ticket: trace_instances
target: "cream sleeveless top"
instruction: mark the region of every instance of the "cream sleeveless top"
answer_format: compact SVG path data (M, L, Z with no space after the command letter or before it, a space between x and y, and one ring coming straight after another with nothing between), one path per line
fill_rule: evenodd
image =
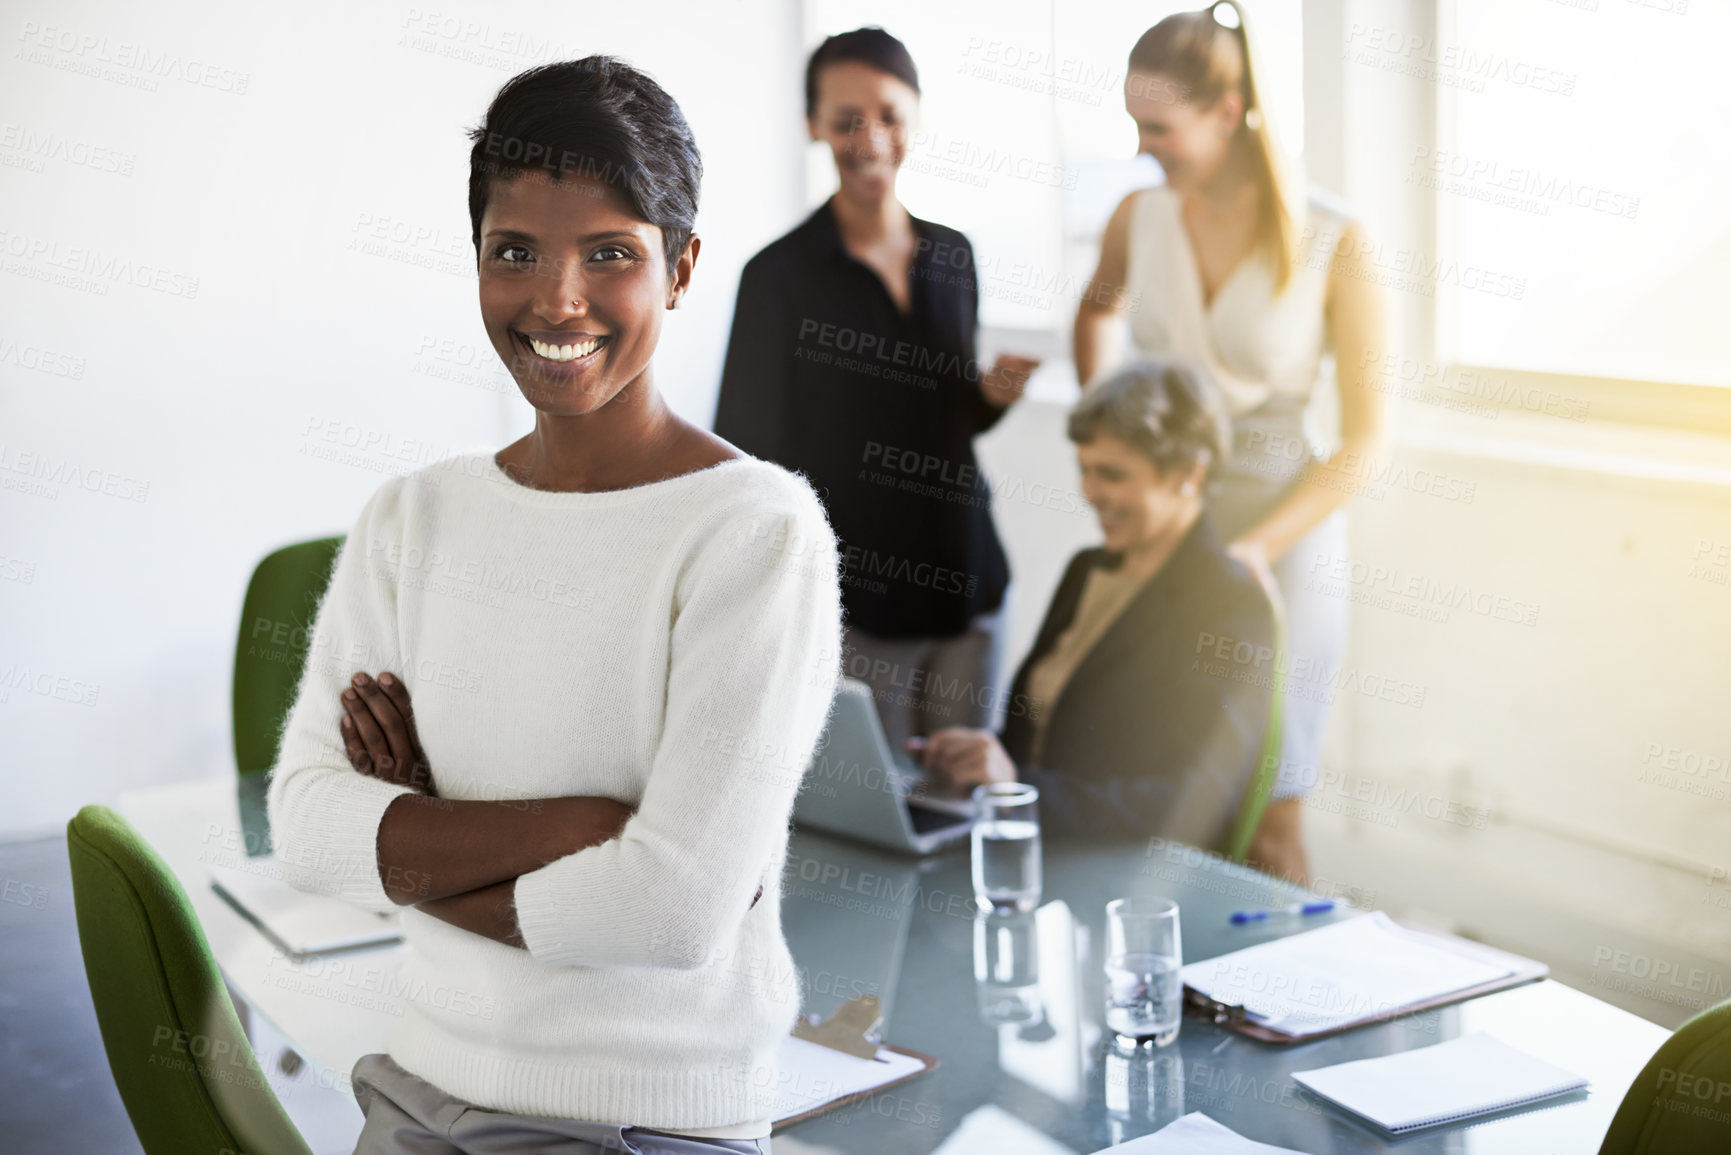
M1132 343L1140 356L1187 357L1205 365L1226 395L1230 415L1236 419L1276 397L1303 405L1316 385L1327 343L1324 309L1329 268L1349 216L1332 199L1313 192L1306 207L1306 219L1295 222L1295 260L1289 285L1277 298L1274 292L1274 270L1265 257L1253 252L1238 263L1206 306L1197 262L1180 214L1180 195L1164 185L1137 192L1130 221L1126 284Z

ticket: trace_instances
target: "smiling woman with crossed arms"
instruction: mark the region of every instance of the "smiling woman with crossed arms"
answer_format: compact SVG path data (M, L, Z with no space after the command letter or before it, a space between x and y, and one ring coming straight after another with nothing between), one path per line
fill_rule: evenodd
M693 232L701 164L689 129L675 102L648 76L607 57L536 67L507 83L472 136L470 198L483 324L536 416L534 431L496 453L466 454L383 483L367 503L337 558L269 791L273 835L296 884L377 910L401 909L406 948L388 1054L363 1056L352 1077L366 1120L358 1151L767 1152L777 1047L798 1016L799 987L780 925L780 886L793 798L834 692L841 627L835 544L816 495L802 479L674 416L655 387L651 363L665 315L688 289L701 245ZM477 672L472 680L402 678L451 663ZM764 768L736 751L786 749L789 768Z

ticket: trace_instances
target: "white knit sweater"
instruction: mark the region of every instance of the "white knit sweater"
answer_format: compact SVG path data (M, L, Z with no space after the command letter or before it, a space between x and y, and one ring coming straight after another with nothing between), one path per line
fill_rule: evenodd
M801 477L749 457L634 489L552 494L511 481L487 452L458 456L379 486L340 551L269 790L276 853L301 885L376 910L402 909L407 958L396 981L404 1010L393 1028L388 1051L406 1070L487 1109L734 1138L769 1135L778 1044L798 1016L799 982L780 927L781 876L793 799L825 720L839 671L840 611L835 542L818 499ZM520 877L514 893L526 950L508 947L389 901L379 877L375 843L383 811L405 789L353 771L339 745L340 694L356 670L402 676L441 798L511 800L602 794L638 808L620 837Z

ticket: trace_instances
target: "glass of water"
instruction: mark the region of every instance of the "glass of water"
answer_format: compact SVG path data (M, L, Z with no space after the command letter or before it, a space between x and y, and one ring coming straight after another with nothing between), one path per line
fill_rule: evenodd
M1042 865L1037 788L1020 782L994 782L977 786L972 794L976 817L972 830L972 880L977 904L986 912L1027 912L1037 907L1042 887Z
M1107 904L1105 967L1106 1024L1122 1044L1165 1046L1178 1036L1182 1006L1181 953L1179 906L1169 899L1149 896L1119 898Z

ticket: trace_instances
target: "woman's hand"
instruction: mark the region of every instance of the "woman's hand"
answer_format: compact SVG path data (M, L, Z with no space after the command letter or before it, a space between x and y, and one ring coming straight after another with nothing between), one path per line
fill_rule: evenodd
M993 733L982 729L951 727L939 731L923 741L923 766L940 774L949 786L966 792L979 785L995 782L1012 782L1017 780L1016 767ZM919 751L921 739L910 739L909 748Z
M991 369L981 375L979 384L983 396L991 405L1001 408L1007 407L1021 398L1032 372L1041 364L1040 360L1011 354L1001 354L995 361Z
M1242 538L1228 544L1225 549L1226 553L1244 565L1265 589L1272 591L1277 589L1277 583L1272 572L1271 562L1266 547L1258 541Z
M1339 441L1331 457L1311 464L1300 476L1303 483L1293 485L1246 533L1260 542L1270 562L1278 562L1286 552L1361 489L1365 466L1385 470L1393 431L1394 404L1381 371L1391 350L1380 276L1373 256L1377 251L1357 222L1347 224L1335 249L1329 274L1324 321L1335 359L1339 408Z
M430 767L418 738L410 698L400 679L385 671L376 682L363 672L355 674L350 688L343 691L342 702L345 712L341 725L344 748L354 768L361 773L415 789L430 795L436 794Z

